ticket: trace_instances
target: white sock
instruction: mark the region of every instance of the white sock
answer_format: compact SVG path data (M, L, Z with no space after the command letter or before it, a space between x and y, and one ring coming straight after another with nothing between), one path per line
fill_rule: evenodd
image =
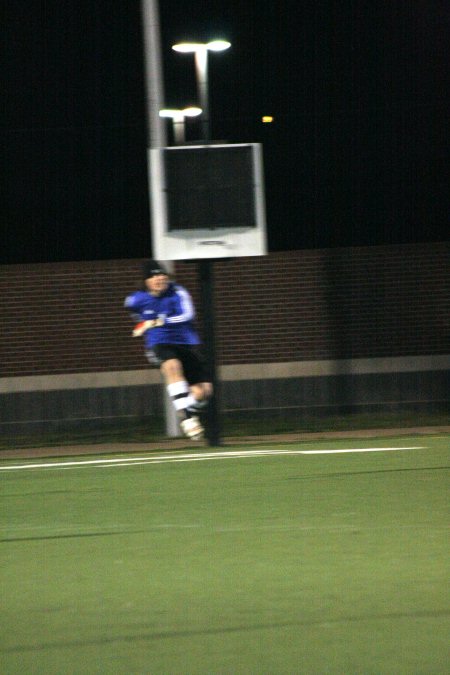
M189 386L186 381L179 381L168 385L167 386L167 391L172 401L176 411L185 411L190 406L194 404L196 400L190 392Z

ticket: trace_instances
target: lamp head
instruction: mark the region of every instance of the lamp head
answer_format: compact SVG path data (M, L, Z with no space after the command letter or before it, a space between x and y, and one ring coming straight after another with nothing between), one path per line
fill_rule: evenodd
M213 51L223 51L231 47L231 43L227 41L223 40L215 40L210 42L206 45L208 50Z
M172 49L178 52L183 53L193 53L205 48L205 45L200 43L189 43L179 43L172 46Z
M193 106L185 108L182 112L185 116L190 117L194 117L198 116L202 113L202 109L198 107Z
M178 52L183 53L193 53L207 50L212 51L223 51L227 49L231 46L230 42L223 40L214 40L207 43L200 43L188 42L178 43L172 46L172 49Z
M190 106L183 109L163 109L159 111L159 116L166 118L171 118L176 121L182 121L186 117L194 117L199 115L202 113L202 109L194 106Z

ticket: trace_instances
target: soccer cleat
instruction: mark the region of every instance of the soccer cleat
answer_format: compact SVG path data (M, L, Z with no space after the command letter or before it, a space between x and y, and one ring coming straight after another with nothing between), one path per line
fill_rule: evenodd
M193 440L201 440L204 436L204 429L200 422L198 417L193 416L181 421L180 425L183 432L187 437Z

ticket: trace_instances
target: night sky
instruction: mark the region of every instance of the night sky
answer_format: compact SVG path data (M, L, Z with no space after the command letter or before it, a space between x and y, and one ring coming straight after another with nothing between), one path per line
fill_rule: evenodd
M449 189L445 172L448 162L448 95L450 6L446 0L314 0L310 1L159 0L166 106L180 107L197 102L193 56L173 53L170 45L184 39L204 41L223 36L233 44L230 50L209 58L212 137L218 141L263 143L269 250L386 244L448 239ZM1 264L145 257L151 254L146 158L146 117L140 0L35 1L9 0L2 2L4 100L0 109L3 162ZM200 137L199 124L194 122L187 127L188 141ZM273 124L262 124L262 115L274 115Z

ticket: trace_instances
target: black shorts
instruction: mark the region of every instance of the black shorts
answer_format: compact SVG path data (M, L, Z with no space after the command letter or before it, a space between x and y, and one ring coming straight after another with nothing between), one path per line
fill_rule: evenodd
M150 364L159 367L163 362L174 358L179 360L182 364L186 380L191 385L210 381L202 354L198 346L194 345L179 345L157 344L150 350L146 350L146 356Z

